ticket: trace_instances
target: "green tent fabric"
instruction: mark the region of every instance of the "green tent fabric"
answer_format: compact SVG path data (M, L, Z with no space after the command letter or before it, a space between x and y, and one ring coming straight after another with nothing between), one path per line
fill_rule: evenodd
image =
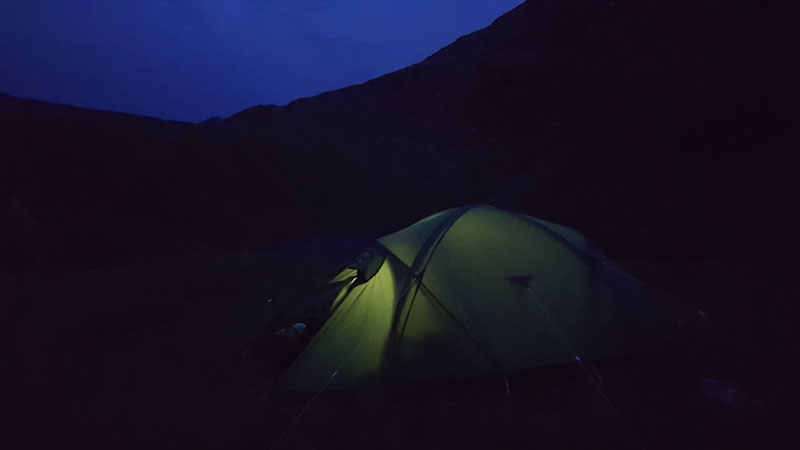
M375 380L414 380L435 377L463 377L507 374L533 368L575 362L576 357L589 360L646 351L677 336L693 314L682 305L648 287L608 262L595 244L573 229L487 206L473 206L443 211L379 240L330 282L342 287L332 300L330 317L281 378L283 389L306 391L358 389Z

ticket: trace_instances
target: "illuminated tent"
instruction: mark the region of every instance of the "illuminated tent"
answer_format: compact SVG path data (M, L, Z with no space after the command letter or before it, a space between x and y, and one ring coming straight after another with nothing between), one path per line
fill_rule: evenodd
M376 380L412 380L433 377L462 377L506 374L538 367L598 359L650 350L678 335L692 315L682 306L611 265L593 243L571 228L485 206L476 206L448 210L429 217L395 233L381 238L356 261L332 280L338 294L329 302L330 317L283 375L282 387L289 390L356 389Z

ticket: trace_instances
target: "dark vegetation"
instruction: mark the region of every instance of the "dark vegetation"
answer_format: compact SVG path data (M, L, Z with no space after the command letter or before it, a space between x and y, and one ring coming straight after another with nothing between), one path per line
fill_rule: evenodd
M795 7L778 1L529 1L485 29L462 38L421 63L360 85L279 106L254 107L226 119L191 124L69 107L0 96L0 345L3 357L0 438L19 448L267 447L307 400L274 395L264 357L251 352L275 312L300 300L367 242L438 210L469 203L488 203L572 226L584 232L643 279L708 312L718 331L696 354L668 359L606 362L598 365L622 411L647 448L791 448L797 425L796 307L796 176L788 155L797 148L798 42ZM583 446L625 438L573 367L517 378L509 407L503 392L469 386L429 387L387 401L331 394L320 401L283 441L286 446L313 448L336 445L445 448L459 446L505 447L540 442L545 447ZM732 379L764 406L756 418L742 419L696 407L691 392L698 376Z

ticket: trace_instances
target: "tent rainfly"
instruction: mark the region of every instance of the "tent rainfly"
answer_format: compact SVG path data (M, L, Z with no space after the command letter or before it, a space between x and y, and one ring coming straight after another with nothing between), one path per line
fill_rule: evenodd
M693 313L674 300L658 292L614 266L590 240L571 228L486 206L472 206L443 211L378 240L354 262L331 281L338 293L330 301L329 318L283 375L280 386L289 391L356 390L376 380L416 380L434 377L458 378L507 374L533 368L600 359L651 350L679 335L685 324L694 319Z

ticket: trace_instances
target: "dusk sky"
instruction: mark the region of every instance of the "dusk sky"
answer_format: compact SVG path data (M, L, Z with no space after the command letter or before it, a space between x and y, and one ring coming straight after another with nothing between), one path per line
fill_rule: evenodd
M362 82L417 62L463 35L487 26L495 19L523 1L519 0L72 0L3 0L0 4L0 92L23 97L98 109L112 110L178 120L199 121L214 116L225 117L256 104L286 104L291 100Z

